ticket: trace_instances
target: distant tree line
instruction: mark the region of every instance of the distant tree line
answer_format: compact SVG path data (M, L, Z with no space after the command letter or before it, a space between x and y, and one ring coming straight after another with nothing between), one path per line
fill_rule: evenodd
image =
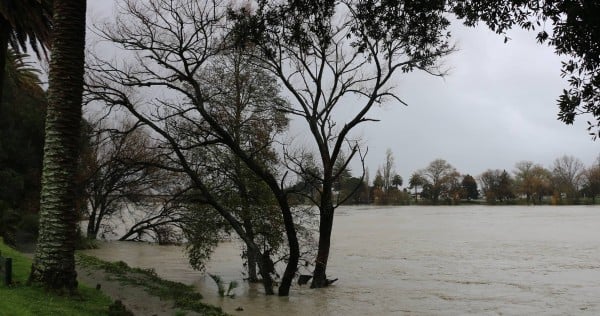
M520 161L516 163L513 170L488 169L479 175L461 174L449 163L442 159L436 159L424 168L412 173L406 186L402 188L403 180L394 169L394 157L388 148L384 162L377 170L375 178L370 182L368 175L362 179L352 175L349 169L345 170L336 185L336 194L343 196L350 195L345 204L403 205L408 204L445 204L476 203L499 204L595 204L600 193L600 155L591 166L586 166L578 159L572 156L565 155L554 160L553 164L547 168L531 161Z

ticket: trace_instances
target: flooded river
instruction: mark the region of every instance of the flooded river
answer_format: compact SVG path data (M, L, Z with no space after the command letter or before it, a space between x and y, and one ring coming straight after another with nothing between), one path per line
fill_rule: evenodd
M393 208L357 207L340 208L336 214L328 276L340 279L330 288L315 290L294 285L289 298L265 297L260 286L249 286L243 282L239 245L234 242L221 243L207 267L207 273L219 275L226 281L240 280L236 298L219 298L214 282L205 274L191 269L181 247L121 242L102 243L101 248L88 252L101 258L113 261L122 260L133 266L152 268L164 278L195 285L208 303L221 306L232 315L462 315L466 314L489 315L533 315L600 314L600 207L511 206L507 207L472 206L458 207L410 207ZM303 274L310 272L300 269Z

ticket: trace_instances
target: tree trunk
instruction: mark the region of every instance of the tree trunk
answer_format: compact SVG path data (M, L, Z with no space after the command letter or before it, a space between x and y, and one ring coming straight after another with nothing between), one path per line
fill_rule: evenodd
M96 211L94 208L91 213L88 219L88 222L86 234L88 239L96 239L97 237L98 230L96 228L96 220L97 222L96 215Z
M328 286L327 281L326 271L329 254L333 220L333 212L326 214L325 213L320 216L318 250L311 286L311 288L320 288Z
M77 229L77 215L75 207L75 177L79 153L82 94L83 89L86 0L53 0L53 20L54 26L49 77L48 100L42 183L39 237L29 281L38 282L49 288L74 293L77 287L74 254Z
M332 199L332 188L325 183L323 185L323 191L321 200L318 249L312 281L311 288L320 288L325 287L329 284L327 282L326 271L330 248L331 235L332 231L334 210Z
M253 240L246 241L248 257L249 272L251 262L254 266L254 277L257 281L255 266L258 265L260 274L262 278L262 282L265 289L265 295L274 295L272 274L275 272L274 264L270 257L269 251L261 253L258 246ZM250 260L251 256L253 257L253 260Z
M246 250L248 273L248 278L249 282L254 283L259 281L257 274L257 270L256 270L260 254L255 247L259 247L256 245L246 245ZM255 236L252 225L250 219L245 219L243 225L244 223L245 230L249 240L255 241ZM272 290L272 283L271 288Z
M270 253L268 251L262 254L256 250L254 251L258 258L257 262L259 266L259 270L262 278L262 282L265 289L265 295L274 295L272 273L275 273L274 264L270 257Z
M94 239L96 239L102 223L107 214L107 205L103 204L101 204L99 208L97 213L95 212L94 211L95 217L94 225L93 227L93 231Z
M313 276L311 284L311 288L322 288L328 286L326 271L330 248L332 231L334 210L333 203L333 190L332 183L326 179L331 179L331 175L332 169L326 168L331 164L329 159L323 159L323 165L325 166L324 175L324 180L322 186L322 190L319 209L320 213L319 232L319 238L317 254Z
M291 210L287 201L287 198L284 193L280 193L280 196L278 196L279 204L281 207L282 214L284 221L284 225L288 241L289 251L290 251L288 261L278 291L278 296L288 296L292 281L297 271L300 254L299 244Z
M258 254L253 250L251 248L247 247L247 254L248 276L248 280L250 283L254 283L259 282L256 269L257 265L257 258Z

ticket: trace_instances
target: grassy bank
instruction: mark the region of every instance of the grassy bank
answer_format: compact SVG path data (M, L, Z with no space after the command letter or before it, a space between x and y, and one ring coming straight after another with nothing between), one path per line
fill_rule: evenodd
M0 238L0 251L3 256L13 258L13 285L7 287L0 279L0 315L23 316L70 315L126 315L118 313L109 313L109 308L114 302L100 291L82 284L78 288L78 296L61 296L45 290L43 287L26 285L32 262L29 258L4 244ZM200 302L201 295L195 291L193 287L159 278L153 271L129 267L124 262L109 263L88 255L76 254L77 264L92 269L103 270L110 279L115 280L123 284L141 288L147 292L164 300L171 300L180 311L177 315L186 315L185 310L198 312L203 315L225 315L220 308L207 305Z
M0 287L0 315L12 315L16 316L27 315L37 316L50 315L107 315L109 305L113 302L101 292L83 285L79 285L79 295L75 297L65 296L60 296L48 291L41 287L35 286L25 286L31 267L31 260L15 250L5 245L0 238L0 252L4 256L13 258L13 285L8 287L1 282Z
M204 315L225 315L220 308L207 305L201 302L202 297L200 293L196 292L193 286L186 285L181 283L165 280L158 277L153 269L143 269L130 267L124 262L109 262L103 261L95 257L82 254L77 254L77 264L94 269L100 269L110 274L113 279L125 284L144 288L151 295L160 297L161 299L174 301L176 307L185 310L194 311Z

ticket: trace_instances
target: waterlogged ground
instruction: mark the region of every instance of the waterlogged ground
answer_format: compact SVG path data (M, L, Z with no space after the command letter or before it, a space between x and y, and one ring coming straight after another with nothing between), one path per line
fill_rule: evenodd
M529 207L519 206L503 207L469 206L460 207L342 208L336 215L328 276L340 279L331 288L316 290L295 286L289 298L265 297L261 288L244 285L237 289L235 299L217 297L215 284L209 277L190 268L181 248L134 243L107 243L90 253L109 260L122 260L134 266L152 267L165 278L197 285L206 302L223 306L225 311L235 315L491 315L531 315L600 314L600 207ZM222 276L226 281L242 279L239 245L225 242L217 250L206 271Z

